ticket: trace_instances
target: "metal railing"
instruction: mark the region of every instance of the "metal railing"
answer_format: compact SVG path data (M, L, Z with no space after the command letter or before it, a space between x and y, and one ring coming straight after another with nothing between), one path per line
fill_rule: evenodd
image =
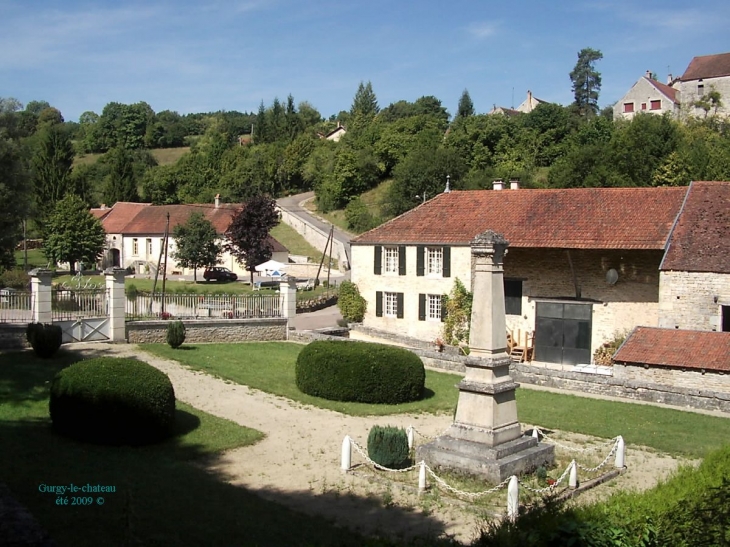
M11 289L2 289L0 292L0 322L5 323L29 323L33 321L33 313L32 309L33 301L32 293L28 291L22 291Z
M126 320L135 320L159 318L165 319L174 318L184 319L203 318L222 318L226 319L243 318L281 318L280 294L235 295L231 294L213 295L166 293L163 300L163 294L139 294L133 295L127 295L126 308Z
M51 312L52 320L63 320L83 318L102 317L107 316L109 312L108 305L108 290L105 288L90 288L78 289L54 288L51 292Z

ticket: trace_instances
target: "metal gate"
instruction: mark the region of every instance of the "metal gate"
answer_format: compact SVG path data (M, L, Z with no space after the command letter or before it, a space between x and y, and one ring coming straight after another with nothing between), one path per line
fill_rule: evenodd
M586 303L537 302L534 345L535 360L539 361L572 365L579 364L586 364L591 362L591 328L592 304Z
M63 287L52 290L52 313L53 323L61 326L63 334L62 342L99 341L110 340L109 301L107 288L82 288L70 289Z

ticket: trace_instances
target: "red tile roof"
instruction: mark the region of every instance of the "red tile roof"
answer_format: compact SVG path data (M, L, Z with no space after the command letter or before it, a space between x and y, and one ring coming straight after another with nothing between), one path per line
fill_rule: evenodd
M677 90L671 87L670 86L649 78L646 78L649 82L652 85L663 94L669 98L673 103L679 103L676 96Z
M237 204L222 204L217 208L212 204L163 205L157 206L145 203L118 202L109 209L92 209L91 212L101 220L106 232L110 234L118 233L126 236L143 235L164 235L168 212L170 216L170 232L179 224L185 223L194 212L201 212L213 225L219 234L223 234L229 226L231 219L241 205ZM270 243L274 252L285 252L289 250L270 235ZM110 212L100 217L104 211Z
M107 233L123 233L123 230L127 223L136 216L139 211L152 205L145 203L118 202L111 207L103 209L91 209L92 214L100 218Z
M730 371L730 332L716 332L637 327L630 335L614 356L614 361L623 363L657 365L698 370Z
M730 275L730 182L692 182L676 225L671 235L667 251L659 269L664 270L725 273Z
M680 79L682 81L696 80L700 79L727 76L730 76L730 53L724 53L712 55L693 57L685 72Z
M503 234L513 247L597 249L663 249L687 190L683 188L618 188L540 189L461 191L440 194L432 200L354 239L351 244L454 244L468 245L475 236L489 229Z

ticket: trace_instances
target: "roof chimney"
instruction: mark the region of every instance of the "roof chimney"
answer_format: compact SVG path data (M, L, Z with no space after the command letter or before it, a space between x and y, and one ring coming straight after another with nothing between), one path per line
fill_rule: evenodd
M513 179L509 181L510 183L510 189L513 190L518 190L519 188L519 180L515 179Z
M449 193L451 192L450 185L450 175L447 175L446 179L446 186L444 192L445 193Z
M650 80L652 79L652 74L651 70L647 70L645 74L645 78L646 78Z
M673 81L673 77L671 73L669 73L668 76L667 81L667 85L672 85Z
M107 208L106 204L102 203L100 207L101 210L105 210Z
M504 186L502 179L497 179L493 181L493 190L503 190Z
M220 204L220 194L216 194L215 199L215 208L219 208Z

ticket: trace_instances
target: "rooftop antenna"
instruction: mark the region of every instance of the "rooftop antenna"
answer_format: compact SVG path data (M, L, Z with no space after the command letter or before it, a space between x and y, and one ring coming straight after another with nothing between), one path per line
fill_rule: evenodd
M513 85L512 90L511 108L512 109L514 109L514 87Z

